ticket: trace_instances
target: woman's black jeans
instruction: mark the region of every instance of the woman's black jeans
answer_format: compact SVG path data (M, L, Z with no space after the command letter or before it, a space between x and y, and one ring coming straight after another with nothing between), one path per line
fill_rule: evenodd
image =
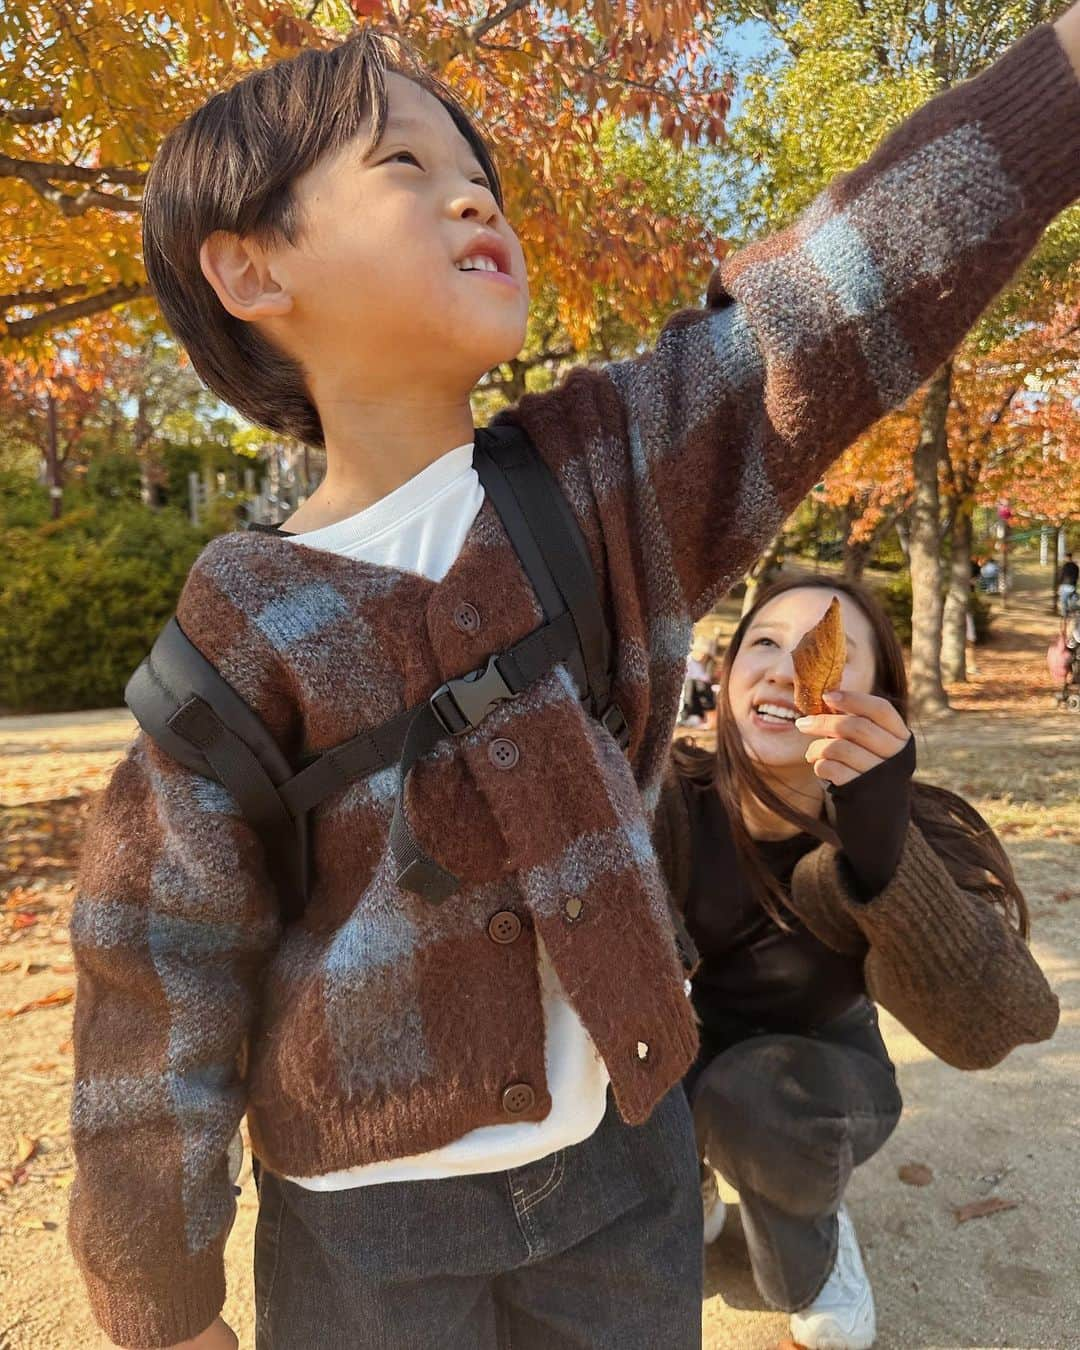
M757 1033L700 1062L687 1082L700 1154L739 1192L741 1216L756 1284L765 1299L780 1310L797 1311L812 1303L829 1276L835 1259L838 1235L837 1213L853 1169L878 1151L894 1130L903 1107L893 1068L880 1034L876 1006L862 999L839 1018L806 1035Z

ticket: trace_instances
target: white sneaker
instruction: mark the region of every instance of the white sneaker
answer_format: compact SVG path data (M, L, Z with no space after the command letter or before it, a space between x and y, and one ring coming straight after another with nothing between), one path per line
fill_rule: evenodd
M813 1303L790 1318L791 1338L807 1350L869 1350L875 1340L876 1324L873 1295L861 1257L857 1238L846 1205L838 1210L839 1238L835 1265L826 1283Z
M691 714L680 720L680 725L688 727L702 727L706 724L701 716L695 714Z
M715 1174L707 1164L703 1164L701 1187L704 1222L704 1244L709 1245L719 1237L724 1226L726 1215L726 1205L720 1196Z

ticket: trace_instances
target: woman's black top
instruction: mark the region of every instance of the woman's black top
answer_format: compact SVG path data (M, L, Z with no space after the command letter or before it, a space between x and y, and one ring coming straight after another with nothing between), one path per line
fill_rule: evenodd
M696 786L684 779L680 782L688 805L692 845L692 861L684 919L703 960L693 982L693 1000L702 1024L703 1050L714 1053L756 1031L808 1032L841 1015L866 992L861 959L836 952L814 936L788 908L780 910L790 929L785 930L767 913L754 894L738 858L725 810L715 788ZM895 873L910 820L910 779L915 767L915 745L912 737L902 751L842 787L829 789L834 824L843 846L842 865L850 883L853 901L867 901L884 889ZM797 861L821 844L815 837L802 833L781 841L754 841L759 857L787 893Z
M791 931L783 930L757 900L740 865L724 808L715 790L684 785L690 812L693 858L686 903L686 923L703 960L693 982L693 1002L702 1021L703 1040L733 1042L759 1029L791 1032L808 1031L842 1014L865 992L861 960L837 953L817 939L788 909L782 911ZM796 863L821 842L805 833L780 841L755 841L762 862L786 890Z

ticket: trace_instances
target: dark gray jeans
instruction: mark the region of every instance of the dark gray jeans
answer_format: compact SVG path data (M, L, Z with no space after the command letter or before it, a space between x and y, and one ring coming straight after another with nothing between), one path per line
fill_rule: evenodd
M838 1236L837 1213L853 1169L873 1155L891 1135L903 1107L893 1068L879 1032L876 1006L863 999L846 1014L809 1035L759 1034L734 1043L703 1066L690 1087L699 1151L739 1193L740 1211L756 1285L766 1301L780 1309L797 1312L812 1302L828 1278L835 1259Z
M689 1108L681 1086L665 1096L645 1125L631 1128L621 1122L610 1096L605 1117L593 1137L527 1166L508 1171L440 1180L380 1184L333 1192L313 1192L261 1169L255 1245L256 1346L258 1350L565 1350L699 1350L701 1341L702 1225L697 1156Z

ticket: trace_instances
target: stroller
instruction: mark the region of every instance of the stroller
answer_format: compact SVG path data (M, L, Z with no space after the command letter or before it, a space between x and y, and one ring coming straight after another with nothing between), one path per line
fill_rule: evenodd
M1059 635L1047 650L1047 664L1052 678L1058 687L1055 691L1055 698L1060 709L1080 713L1080 597L1075 593L1066 600Z

